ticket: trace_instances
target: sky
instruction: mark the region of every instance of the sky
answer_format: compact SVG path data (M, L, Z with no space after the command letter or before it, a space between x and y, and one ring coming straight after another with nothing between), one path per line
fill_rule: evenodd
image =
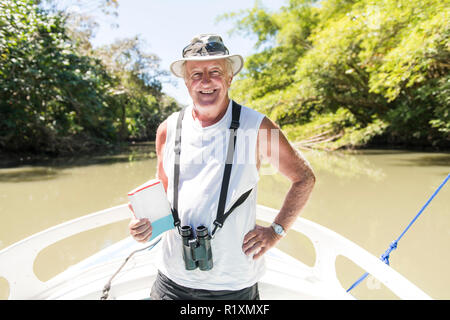
M145 41L149 52L157 55L161 60L161 69L169 71L170 64L181 57L181 51L195 35L203 33L216 33L222 36L224 42L231 54L241 54L244 58L254 52L255 39L235 33L230 36L229 31L234 27L233 20L223 20L216 23L216 18L223 13L238 12L244 9L248 9L254 6L255 0L119 0L118 17L99 20L100 26L92 42L95 47L100 45L112 43L115 39L129 38L138 35ZM173 97L182 104L187 104L191 101L183 81L171 75L171 82L177 84L163 83L163 92ZM282 6L286 4L286 0L260 0L259 2L266 8L272 11L276 11ZM109 26L111 21L118 23L119 27L114 29Z

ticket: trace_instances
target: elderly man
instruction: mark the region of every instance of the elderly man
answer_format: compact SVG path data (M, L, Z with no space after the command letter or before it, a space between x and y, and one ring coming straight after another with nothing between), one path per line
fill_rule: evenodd
M153 299L239 299L246 300L259 299L257 283L264 273L264 253L275 245L285 235L305 205L315 182L315 177L307 161L292 147L276 124L260 113L231 101L227 93L233 78L243 67L243 58L239 55L230 55L220 36L211 34L195 36L183 50L183 58L171 64L171 71L175 76L183 78L193 103L180 112L174 113L158 127L156 139L157 163L157 177L162 181L172 205L176 227L163 235L163 255L157 278L150 293ZM268 161L292 182L281 209L270 227L256 225L256 191L261 160ZM134 219L129 224L130 233L136 241L145 242L150 238L152 230L150 221ZM202 254L195 250L200 244L192 239L189 245L185 241L188 229L193 233L199 226L198 235L205 236L209 243ZM206 255L206 266L196 268L200 255Z

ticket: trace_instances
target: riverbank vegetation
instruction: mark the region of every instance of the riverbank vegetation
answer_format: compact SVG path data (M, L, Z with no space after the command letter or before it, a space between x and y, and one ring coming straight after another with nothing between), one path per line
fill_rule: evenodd
M234 83L231 91L233 98L266 114L279 124L293 141L300 147L329 150L370 146L420 147L430 149L450 149L450 2L440 0L385 0L381 1L363 0L292 0L277 12L268 12L257 1L253 9L223 15L220 19L233 19L236 26L233 32L242 33L255 40L258 53L246 58L245 69Z
M126 140L145 140L154 139L157 126L169 114L178 108L176 101L162 93L162 80L167 74L160 70L158 56L144 51L142 42L139 38L123 39L103 47L94 49L89 41L96 23L90 17L77 13L70 13L55 9L43 9L43 3L30 0L3 0L0 5L0 152L12 153L45 154L55 156L87 152L117 145ZM117 1L93 1L107 5L117 4Z
M233 19L236 26L233 32L244 34L255 41L256 53L246 58L245 67L233 82L230 92L232 98L265 114L278 123L291 140L300 148L328 150L374 146L450 150L450 4L448 0L290 0L277 12L267 10L257 1L252 9L225 14L218 19ZM92 15L66 9L72 1L38 0L2 0L0 6L0 154L41 154L57 156L91 152L119 145L130 140L152 140L158 124L179 107L176 101L162 92L162 82L169 81L168 73L160 69L158 56L146 50L145 44L139 37L118 40L114 43L95 49L90 42L98 24ZM114 16L119 0L77 1L77 7L100 8L101 14Z

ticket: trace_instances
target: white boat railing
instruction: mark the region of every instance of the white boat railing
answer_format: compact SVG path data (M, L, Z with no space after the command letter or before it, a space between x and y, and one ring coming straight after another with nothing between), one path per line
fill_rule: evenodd
M14 244L0 251L0 278L5 278L9 286L9 299L30 299L53 286L52 279L44 282L38 279L33 269L35 259L42 250L59 241L79 233L130 218L130 213L126 204L107 209L66 222L36 234ZM305 235L310 239L316 252L316 259L311 272L319 279L333 286L342 288L336 274L335 261L338 256L344 256L369 273L381 282L401 299L430 299L429 296L396 271L365 250L347 239L328 229L304 218L300 218L293 224L292 229ZM266 222L272 222L274 217L279 212L274 209L258 205L257 219Z
M382 283L401 299L430 299L432 298L391 267L386 265L378 258L349 240L338 234L318 224L303 218L298 218L291 228L296 231L305 235L310 239L314 247L316 255L315 263L312 271L316 277L337 287L342 287L337 277L335 263L337 256L343 256L350 260L370 274ZM263 206L258 206L258 211L257 218L264 221L269 222L273 221L274 216L279 211Z
M4 277L9 285L9 299L28 299L49 288L50 280L44 282L38 279L33 269L35 260L37 256L42 250L59 241L79 233L124 220L130 219L130 212L126 204L107 209L94 213L66 222L45 230L22 240L0 251L0 277Z

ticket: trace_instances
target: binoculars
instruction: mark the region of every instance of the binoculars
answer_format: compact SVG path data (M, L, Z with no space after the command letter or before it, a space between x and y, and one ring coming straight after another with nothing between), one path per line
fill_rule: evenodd
M213 267L212 253L211 246L211 237L208 232L208 229L204 226L198 226L196 229L196 237L194 237L191 226L181 226L180 233L182 238L183 246L183 257L185 264L186 270L193 270L197 268L203 271L211 270Z

